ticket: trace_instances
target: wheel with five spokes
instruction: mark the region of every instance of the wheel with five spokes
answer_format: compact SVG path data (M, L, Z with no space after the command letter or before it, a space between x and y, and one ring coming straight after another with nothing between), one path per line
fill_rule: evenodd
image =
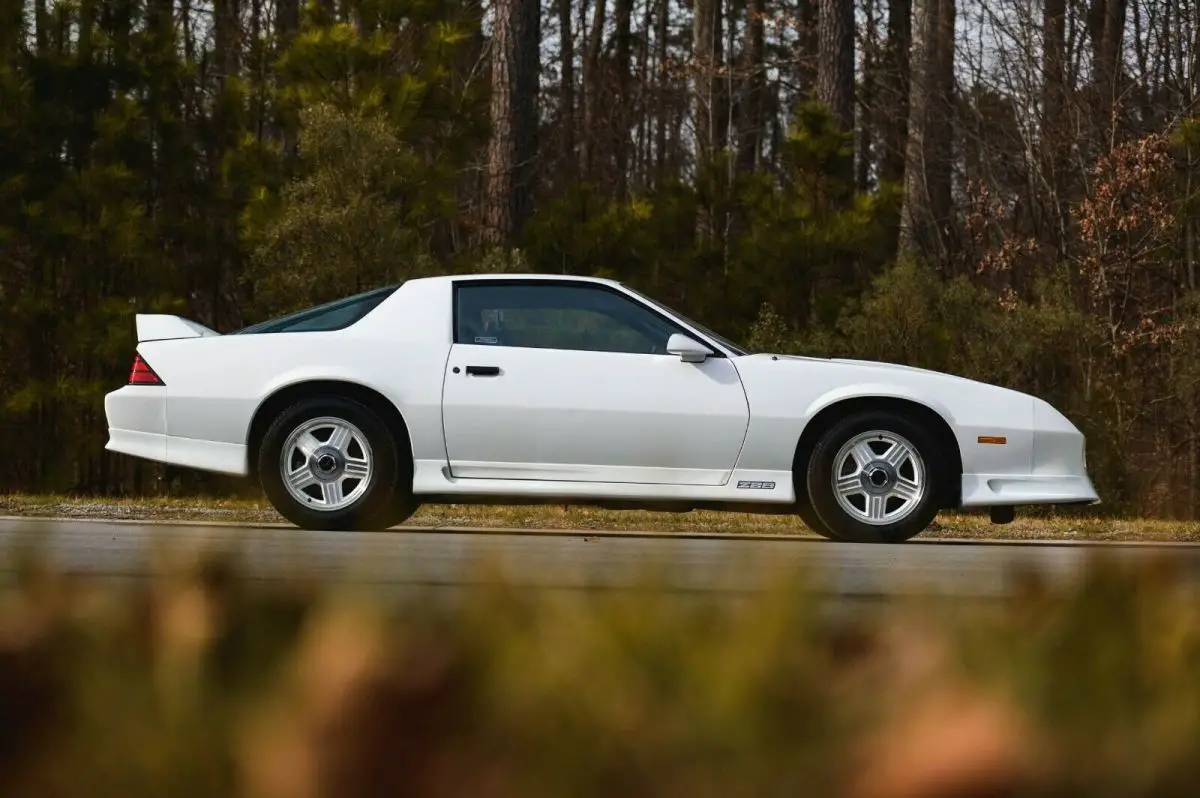
M821 438L812 452L806 475L806 484L813 510L835 539L850 542L875 542L894 543L906 541L926 529L938 513L944 479L936 439L921 425L899 414L883 411L854 414L834 424Z
M410 471L411 463L402 456L387 425L368 407L347 398L332 396L304 399L284 411L269 427L259 448L258 471L265 493L278 512L293 524L305 529L344 530L384 529L403 520L411 511L411 476L406 483L403 476Z

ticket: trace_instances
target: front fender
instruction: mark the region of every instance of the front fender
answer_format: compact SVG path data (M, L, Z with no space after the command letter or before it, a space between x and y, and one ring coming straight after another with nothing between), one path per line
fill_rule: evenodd
M804 417L806 424L827 408L844 401L856 399L875 398L906 400L925 406L937 414L953 429L956 422L955 415L948 406L936 398L905 387L889 383L876 382L874 383L859 383L833 388L815 398L804 410Z

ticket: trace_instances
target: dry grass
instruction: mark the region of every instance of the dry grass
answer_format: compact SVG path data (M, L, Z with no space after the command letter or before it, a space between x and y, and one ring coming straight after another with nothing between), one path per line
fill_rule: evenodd
M723 534L812 535L798 518L790 516L700 511L677 513L604 510L578 506L432 505L423 507L404 526L427 527L453 527ZM1106 518L1071 510L1022 516L1009 525L992 525L985 514L943 513L921 537L929 538L982 540L1200 542L1200 523L1162 520ZM0 496L0 515L132 520L227 522L249 524L275 524L284 522L266 501L199 498L194 497L168 498L113 499L92 497L12 494Z

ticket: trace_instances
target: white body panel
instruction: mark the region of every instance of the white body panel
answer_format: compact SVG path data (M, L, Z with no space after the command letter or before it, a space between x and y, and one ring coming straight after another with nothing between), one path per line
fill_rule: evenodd
M917 402L939 414L953 430L962 464L962 506L1095 502L1099 500L1085 470L1082 434L1050 405L1029 395L948 375L889 364L756 354L740 356L681 319L671 320L716 353L702 362L683 362L679 356L455 343L454 285L520 276L433 277L408 281L357 323L336 331L221 335L175 317L140 316L138 350L166 386L127 385L105 397L111 450L171 464L238 475L251 473L249 433L257 410L278 390L313 380L350 382L377 392L398 408L410 433L416 494L508 498L554 497L602 500L717 502L791 504L795 498L791 471L798 441L815 414L837 402L860 397L889 397ZM641 304L641 298L609 280L540 276L536 280L603 286ZM496 376L466 375L466 366L499 367ZM979 442L981 436L1004 436L1004 445Z
M442 411L450 473L455 477L507 479L722 486L736 464L747 427L749 408L737 372L729 359L715 357L698 364L683 364L675 356L517 348L455 344L451 350L445 376ZM496 376L468 375L468 366L498 367Z

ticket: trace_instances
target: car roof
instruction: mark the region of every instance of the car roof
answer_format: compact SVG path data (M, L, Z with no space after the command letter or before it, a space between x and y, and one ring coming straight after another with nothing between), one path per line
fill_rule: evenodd
M499 280L512 281L522 281L526 280L549 281L582 282L613 286L621 286L620 281L599 277L544 273L467 273L414 278L408 282L485 281Z

